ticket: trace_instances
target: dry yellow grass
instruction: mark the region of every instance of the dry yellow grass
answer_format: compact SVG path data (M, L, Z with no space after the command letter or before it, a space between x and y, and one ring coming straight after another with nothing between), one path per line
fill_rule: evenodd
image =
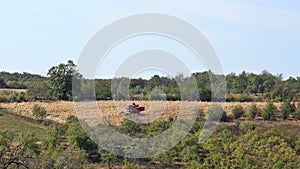
M38 104L46 109L48 115L45 119L50 119L56 121L60 123L64 123L69 115L73 115L77 116L79 115L84 118L95 123L101 122L101 116L110 123L114 125L119 125L124 117L119 114L122 111L126 111L127 104L135 103L145 107L147 109L143 113L142 122L151 122L157 119L162 119L166 120L171 116L176 118L181 109L189 111L196 107L202 109L206 114L211 104L210 102L191 102L169 101L165 102L161 101L132 101L128 102L120 101L99 101L94 105L98 105L100 112L91 108L91 102L84 102L81 104L86 104L80 107L83 113L79 114L76 113L74 103L69 101L56 101L54 102L34 102L12 103L0 103L0 107L6 108L11 111L25 116L32 117L32 107L36 104ZM225 104L225 110L227 114L231 114L233 108L238 105L242 105L247 112L253 103L245 103L229 102ZM257 102L256 105L261 109L267 104L263 102ZM279 108L282 103L274 103Z
M26 93L27 91L27 89L2 89L4 88L0 89L0 91L14 92L21 93L22 92Z

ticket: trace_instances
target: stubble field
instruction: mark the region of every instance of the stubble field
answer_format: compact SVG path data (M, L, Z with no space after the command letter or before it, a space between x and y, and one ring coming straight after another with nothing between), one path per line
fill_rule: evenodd
M177 117L180 111L186 112L191 111L196 108L201 110L207 114L207 112L212 103L208 102L192 102L170 101L108 101L88 102L78 103L81 104L79 109L73 102L69 101L50 101L46 102L45 101L41 102L33 102L11 103L0 103L0 107L8 109L9 111L23 115L23 116L32 117L32 107L37 104L45 108L47 112L47 119L53 120L60 123L64 123L70 115L79 116L94 122L95 123L101 122L101 116L110 123L114 125L119 125L124 118L120 113L122 111L126 112L126 107L130 104L135 103L141 106L145 107L145 111L141 113L143 118L142 118L141 122L151 122L155 120L165 120L171 117ZM231 113L233 108L238 105L241 105L247 112L252 104L256 104L259 109L262 109L267 104L263 102L249 103L227 102L229 103L224 103L225 110L229 116ZM281 104L282 103L274 103L279 109ZM95 106L89 106L91 105L97 105L97 109L95 109ZM75 107L77 108L76 112Z

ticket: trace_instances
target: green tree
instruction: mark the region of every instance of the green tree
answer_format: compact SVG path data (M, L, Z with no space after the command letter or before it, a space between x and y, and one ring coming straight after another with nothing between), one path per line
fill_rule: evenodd
M295 143L295 150L299 156L300 154L300 137L298 137L298 139Z
M213 137L214 138L209 138L203 145L204 151L207 152L206 157L202 165L202 168L229 168L229 164L230 165L228 157L222 149L222 145L218 140L217 138Z
M300 103L298 103L296 111L293 113L293 115L296 120L300 120Z
M132 121L128 119L124 119L121 124L120 129L122 131L130 135L133 135L141 131L141 130L140 126L133 121Z
M50 93L51 89L49 85L51 85L45 81L45 82L38 83L30 85L29 85L27 94L30 100L36 99L39 100L46 99L50 99L51 97L51 91Z
M256 104L252 104L249 110L249 118L253 120L253 118L254 120L256 116L259 112L259 111Z
M4 80L2 79L0 79L0 88L6 88L7 86Z
M122 169L139 169L140 167L138 164L129 162L126 158L123 163L124 163L122 167Z
M37 143L36 145L37 140L33 134L31 133L22 133L18 138L14 138L13 135L10 134L6 131L0 131L0 167L4 169L11 168L23 167L24 168L30 168L33 164L37 163L37 156L38 156L40 152Z
M56 151L61 151L60 142L61 144L61 137L63 134L62 127L58 126L60 125L56 125L46 134L46 138L42 143L42 148L46 149L50 154L51 154Z
M100 149L99 152L101 156L101 161L105 163L109 169L112 169L113 168L113 164L117 164L115 163L119 162L118 156L115 154L114 154L102 149Z
M242 117L242 116L245 112L243 107L240 105L236 106L235 106L232 112L233 114L233 118L238 119L241 117Z
M228 117L227 117L226 113L221 106L214 104L209 108L208 113L209 114L208 119L211 121L219 121L219 120L223 122L224 122L228 121Z
M156 87L156 88L153 89L149 96L149 100L165 100L166 99L166 95L163 91Z
M95 83L95 90L96 98L99 100L108 100L112 99L111 90L111 80L96 80Z
M200 161L201 159L200 153L200 149L198 145L197 141L193 144L195 145L189 145L183 148L184 149L180 152L179 156L182 162L186 162L184 163L188 164L188 162L192 160L195 161Z
M93 142L82 128L79 122L77 122L69 124L69 126L67 130L68 142L71 144L68 146L74 147L78 147L88 152L89 154L94 151L97 151L98 147L96 143Z
M281 106L281 116L283 120L284 118L284 120L288 118L291 112L291 106L289 102L284 102Z
M266 106L263 110L262 113L262 117L266 120L275 120L275 115L277 111L277 109L275 105L271 102L268 102Z
M249 82L248 81L248 75L244 70L239 76L236 82L236 87L238 92L239 90L239 93L243 93L247 91L247 87Z
M43 119L45 117L46 113L46 112L45 108L40 106L41 105L35 104L32 109L32 112L33 116L37 117L41 119Z
M54 168L69 168L84 169L85 167L85 163L86 155L85 151L77 147L70 147L60 153L55 157L55 161L53 169Z
M20 102L27 101L27 97L25 93L26 92L20 92L18 95L18 99L17 97L18 102Z
M81 78L81 75L77 72L76 67L77 66L73 63L74 62L70 60L66 63L68 64L59 64L58 66L54 66L48 71L47 75L50 76L50 85L52 92L52 94L55 99L70 100L72 99L72 83L73 77L77 79ZM79 83L76 83L76 85L79 85Z

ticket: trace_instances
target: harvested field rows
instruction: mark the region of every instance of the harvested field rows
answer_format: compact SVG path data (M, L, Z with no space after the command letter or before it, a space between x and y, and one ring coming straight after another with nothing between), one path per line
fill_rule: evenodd
M14 92L21 93L22 92L26 93L27 91L27 89L5 89L1 88L0 91Z
M179 113L181 108L183 110L190 111L196 107L203 110L206 114L211 104L212 103L206 102L191 102L169 101L165 102L155 101L134 101L137 104L146 108L145 112L141 112L144 116L141 122L151 122L157 119L167 119L171 116L176 118ZM38 104L46 109L48 115L46 119L54 120L60 123L64 123L69 115L73 115L78 116L75 111L74 103L69 101L55 101L51 102L34 102L12 103L0 103L0 107L6 108L11 111L28 117L32 117L32 107L36 104ZM92 102L85 102L81 103L86 105L80 107L81 111L80 117L84 117L85 119L94 120L94 124L102 121L96 118L101 116L114 125L119 125L124 117L119 114L122 111L126 111L126 106L134 102L132 101L128 102L122 101L98 101L97 104L101 113L99 111L89 108ZM233 106L242 105L247 112L253 103L245 103L229 102L225 104L225 110L227 114L231 114L232 110L235 107ZM256 105L261 109L267 104L259 101ZM279 108L281 104L276 102L275 105Z

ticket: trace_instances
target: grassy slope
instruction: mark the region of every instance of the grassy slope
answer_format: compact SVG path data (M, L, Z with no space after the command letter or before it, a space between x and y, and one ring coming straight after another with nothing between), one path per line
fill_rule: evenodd
M47 127L41 125L35 124L30 123L23 120L14 118L14 117L1 114L1 109L0 111L0 130L6 130L16 136L17 136L22 133L26 133L28 131L35 133L36 137L40 139L44 138L47 130Z

